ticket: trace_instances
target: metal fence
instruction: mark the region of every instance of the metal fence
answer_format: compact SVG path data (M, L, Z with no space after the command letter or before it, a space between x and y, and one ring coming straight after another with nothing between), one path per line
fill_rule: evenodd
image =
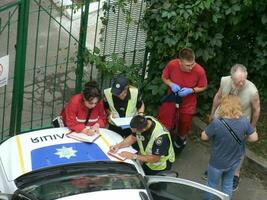
M118 7L112 7L113 1L108 1L108 3L111 7L107 14L108 24L104 27L103 41L101 44L102 55L103 54L107 56L115 53L119 55L125 59L128 65L142 63L144 60L145 46L146 34L142 28L141 23L146 5L144 1L138 1L132 0L124 7L130 14L131 20L130 24L126 19L128 14L124 12Z
M84 66L83 59L83 52L86 47L94 51L94 47L98 47L101 51L101 55L105 55L108 58L112 53L116 53L120 56L125 59L127 64L140 64L141 67L145 59L145 35L140 26L142 19L145 5L143 0L129 0L127 7L130 12L134 22L127 22L125 13L115 6L114 8L108 11L108 20L105 27L101 22L100 18L104 16L102 6L105 1L98 1L90 3L88 0L83 1L84 5L81 7L74 4L67 5L65 0L20 0L15 1L9 0L5 0L0 2L0 58L9 54L9 75L8 84L0 88L0 141L21 132L50 127L52 119L60 112L71 95L80 91L82 87L82 83L90 79L99 79L99 71L92 65L88 66ZM115 5L113 1L109 0L105 2L110 5ZM104 31L100 34L102 28Z
M18 105L18 98L13 101L14 97L13 92L18 85L14 80L15 72L21 62L15 62L18 49L18 46L21 50L21 41L17 41L18 35L18 30L22 27L19 24L19 18L22 24L20 16L24 13L19 14L19 9L21 13L22 12L19 6L23 6L16 2L11 2L7 5L6 2L1 2L0 13L0 57L7 55L9 55L9 74L8 85L0 87L0 108L1 110L0 119L1 127L0 125L1 135L1 140L3 140L5 136L4 133L9 133L9 128L11 121L11 114L13 119L17 116L14 110Z

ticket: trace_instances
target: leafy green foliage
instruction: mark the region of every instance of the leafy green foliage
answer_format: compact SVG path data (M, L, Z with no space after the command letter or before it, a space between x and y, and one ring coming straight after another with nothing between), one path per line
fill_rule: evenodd
M159 102L160 97L164 92L163 84L160 78L162 70L169 60L174 58L181 47L191 47L195 51L197 58L197 62L205 68L209 83L209 89L200 95L198 108L200 114L208 113L210 108L212 99L219 85L221 76L225 76L229 74L230 68L233 64L238 63L244 64L248 68L249 78L259 89L262 102L266 101L267 93L266 87L267 69L267 7L266 0L232 0L228 1L218 0L147 0L147 8L144 19L143 26L147 33L147 37L146 46L150 54L148 77L153 79L145 90L145 100L153 107L149 109L154 111Z
M267 5L265 0L232 0L228 1L218 0L146 0L147 7L142 24L147 33L146 47L149 53L149 64L147 72L148 78L143 82L145 97L147 108L151 114L156 113L160 98L166 91L166 87L162 82L160 78L163 69L169 60L175 58L179 50L183 47L190 47L194 49L197 57L197 62L205 68L209 83L208 89L200 95L199 102L198 111L202 116L209 112L212 99L219 86L221 76L225 76L229 74L230 67L237 62L243 64L248 67L249 76L248 78L254 82L259 90L262 102L266 101L267 93L266 87L267 69L267 27ZM140 66L130 66L126 67L125 62L118 55L114 54L107 58L100 55L98 50L91 53L86 51L86 63L95 64L97 67L105 76L110 77L119 72L127 72L130 79L134 82L140 82ZM107 12L116 6L126 14L128 23L132 21L127 5L133 2L128 0L119 0L109 4L104 1L103 8L103 16L101 19L104 26L108 23Z
M140 82L140 78L139 73L141 66L132 64L134 65L127 66L124 59L119 56L118 54L114 53L111 56L107 57L100 54L100 50L96 46L93 52L89 51L91 50L85 49L83 57L85 65L95 65L96 67L101 73L103 79L112 79L115 75L120 73L124 73L129 80L134 84L139 84Z

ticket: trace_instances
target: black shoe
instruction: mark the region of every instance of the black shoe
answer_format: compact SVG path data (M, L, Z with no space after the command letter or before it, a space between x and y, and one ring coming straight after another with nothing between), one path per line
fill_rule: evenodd
M181 137L176 137L178 138L174 140L173 143L174 150L177 156L178 155L182 152L182 151L186 145L186 138L184 139L179 138Z
M239 176L237 176L235 175L233 179L233 191L236 191L238 188L240 180Z
M208 176L208 174L207 169L202 176L202 179L207 180Z

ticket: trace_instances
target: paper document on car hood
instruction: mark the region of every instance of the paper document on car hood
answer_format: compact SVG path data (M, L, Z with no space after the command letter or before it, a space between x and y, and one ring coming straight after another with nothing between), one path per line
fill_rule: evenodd
M92 143L101 136L99 135L101 134L97 134L97 133L91 136L90 136L86 134L82 133L70 132L72 133L69 133L68 132L67 137L80 141L85 142Z
M133 148L130 146L129 147L125 147L120 149L115 153L109 151L108 154L109 155L114 157L119 160L123 161L127 159L119 154L124 151L129 152L134 154L138 152Z

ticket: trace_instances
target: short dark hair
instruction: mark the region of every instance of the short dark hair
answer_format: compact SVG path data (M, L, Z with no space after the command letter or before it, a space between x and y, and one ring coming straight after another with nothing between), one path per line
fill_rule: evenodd
M132 128L136 128L137 130L141 130L145 128L147 125L147 120L144 116L138 115L137 115L133 117L130 123L130 127Z
M89 101L93 99L94 98L98 98L100 101L101 97L101 93L98 87L98 85L96 81L91 81L87 82L84 86L83 92L82 92L84 96L84 99L87 101Z
M181 60L185 60L192 61L195 59L195 55L192 49L190 48L182 48L179 52L179 57Z

